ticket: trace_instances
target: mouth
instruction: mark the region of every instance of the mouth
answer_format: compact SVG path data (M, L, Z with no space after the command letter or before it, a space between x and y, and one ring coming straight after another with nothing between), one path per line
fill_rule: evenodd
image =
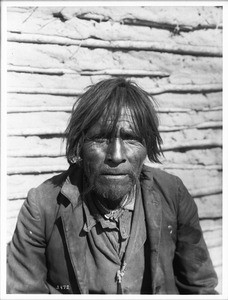
M116 180L114 179L118 180L123 179L127 176L129 175L126 174L103 174L101 175L108 179L113 179Z
M119 180L123 179L127 176L129 175L126 173L114 171L111 172L109 172L101 174L103 176L107 179L115 180Z

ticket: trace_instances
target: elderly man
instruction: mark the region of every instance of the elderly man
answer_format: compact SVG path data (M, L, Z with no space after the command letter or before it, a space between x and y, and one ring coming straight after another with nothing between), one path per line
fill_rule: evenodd
M91 86L75 103L66 133L67 144L66 153L70 166L67 171L48 180L35 189L30 190L20 212L15 232L9 247L8 264L8 293L40 293L125 294L216 294L215 288L217 280L201 230L196 205L180 179L163 171L143 165L147 157L152 162L159 162L162 141L158 129L158 120L152 101L147 93L133 83L124 79L108 79Z

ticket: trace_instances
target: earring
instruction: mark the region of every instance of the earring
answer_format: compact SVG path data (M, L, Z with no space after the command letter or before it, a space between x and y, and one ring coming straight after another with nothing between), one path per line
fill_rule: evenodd
M83 159L79 156L74 156L70 158L70 162L73 164L79 164L79 166L82 160Z

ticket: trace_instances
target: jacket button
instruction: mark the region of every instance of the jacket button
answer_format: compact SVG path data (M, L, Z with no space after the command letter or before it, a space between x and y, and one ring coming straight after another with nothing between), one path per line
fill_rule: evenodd
M172 234L173 230L172 231L172 226L170 225L168 225L168 229L170 230L170 234Z

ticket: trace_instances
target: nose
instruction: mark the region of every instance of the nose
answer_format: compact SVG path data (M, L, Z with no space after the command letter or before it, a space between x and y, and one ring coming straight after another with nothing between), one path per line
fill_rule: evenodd
M110 142L108 147L107 156L107 161L109 165L116 166L122 163L126 162L126 153L124 145L122 139L118 138L113 138Z

